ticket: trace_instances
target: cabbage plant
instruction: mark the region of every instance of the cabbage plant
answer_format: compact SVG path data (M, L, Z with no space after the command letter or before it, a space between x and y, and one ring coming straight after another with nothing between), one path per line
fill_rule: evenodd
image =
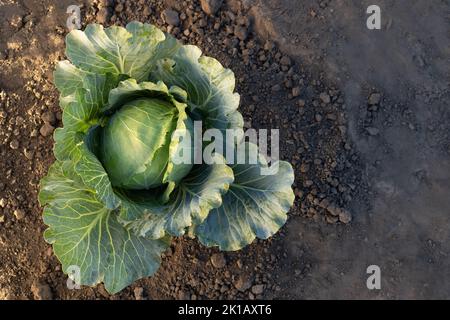
M278 173L271 175L262 175L260 169L269 165L261 154L255 163L227 164L222 153L215 152L213 164L180 163L174 160L181 150L196 147L192 141L194 121L201 121L204 129L243 129L243 118L238 111L239 95L234 92L235 80L233 72L225 68L215 59L204 56L198 47L180 43L154 26L131 21L125 28L116 26L105 28L97 24L88 25L84 31L76 30L70 32L66 39L66 54L70 61L59 61L54 74L54 82L60 93L60 105L63 111L63 127L55 130L54 163L41 181L39 200L44 209L43 220L48 227L44 234L45 241L51 243L65 273L74 272L76 282L83 285L95 285L102 281L109 292L116 293L136 280L154 274L160 265L161 255L170 244L170 238L187 234L198 239L203 245L229 251L238 250L251 243L257 238L266 239L276 233L285 222L294 198L291 186L294 179L292 167L286 162L280 162ZM247 152L259 152L253 143L232 140L231 144L244 143Z

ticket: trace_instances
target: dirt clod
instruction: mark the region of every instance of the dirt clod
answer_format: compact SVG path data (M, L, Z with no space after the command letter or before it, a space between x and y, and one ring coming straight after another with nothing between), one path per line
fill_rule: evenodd
M204 12L209 15L215 15L222 5L223 1L224 0L201 0L201 7Z
M251 290L253 294L258 295L263 294L264 290L264 286L265 285L260 284L252 286Z
M239 275L235 280L233 283L234 286L238 291L243 292L244 292L252 287L252 282L250 278L244 275Z
M47 123L45 123L40 129L39 131L40 133L43 137L47 137L51 135L55 129L51 124Z
M369 135L374 136L378 135L380 131L379 130L378 128L372 127L367 127L366 130Z
M326 104L330 103L331 99L328 93L324 92L323 91L320 95L320 98L322 102Z
M135 287L133 291L135 299L136 300L144 300L144 289L141 287Z
M221 253L216 253L211 256L211 261L212 265L216 268L222 268L226 266L226 260L223 254Z
M13 213L16 219L19 220L23 219L25 216L25 215L24 211L20 209L15 209Z
M179 14L175 10L169 9L167 9L163 11L161 15L165 22L170 25L173 26L178 26L180 22Z
M369 105L378 105L380 103L381 99L381 94L379 93L372 93L370 96L368 101Z
M34 297L34 299L39 300L51 300L53 299L53 295L50 287L47 283L35 282L34 282L31 287L31 291Z

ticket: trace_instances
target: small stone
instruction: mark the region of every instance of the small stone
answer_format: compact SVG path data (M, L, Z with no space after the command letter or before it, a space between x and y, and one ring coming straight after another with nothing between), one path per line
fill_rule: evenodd
M226 266L226 260L223 254L221 253L215 253L217 254L213 254L210 259L212 264L215 268L222 268Z
M252 293L256 295L258 295L263 294L264 290L264 285L260 284L258 285L254 285L251 289Z
M378 129L374 127L367 127L366 130L367 131L369 135L374 136L378 135L379 133L379 129Z
M96 22L100 23L101 24L105 24L107 22L108 16L108 12L107 8L101 8L98 12L96 16Z
M301 99L297 101L297 103L299 107L304 107L306 104L305 100Z
M2 215L0 217L0 223L4 223L5 219L5 217L6 216Z
M296 88L295 86L292 90L292 95L293 97L297 97L300 96L301 90L301 89L298 85Z
M10 144L10 148L14 150L18 149L19 147L19 141L15 139L11 141Z
M168 24L172 26L178 26L180 22L179 13L171 9L167 9L163 11L161 15L162 19Z
M45 137L50 136L53 132L56 129L53 126L47 123L45 123L40 129L39 131L42 136Z
M352 218L352 216L350 212L346 210L342 209L341 208L339 215L339 221L340 221L345 224L347 224L351 222Z
M34 155L34 152L30 150L26 149L25 148L24 153L25 157L29 160L32 160Z
M20 209L15 209L13 213L17 220L20 220L24 218L25 217L25 213Z
M315 115L315 119L317 122L321 122L322 119L322 115L318 114Z
M322 199L319 204L320 207L325 209L328 208L329 204L330 205L329 201L325 198L326 199Z
M249 289L252 285L252 284L251 280L247 277L243 275L239 275L233 283L234 287L239 291L242 292L244 292Z
M331 99L329 95L325 92L322 92L320 95L320 99L321 99L323 103L327 104L330 103Z
M310 167L310 165L306 163L302 163L300 167L300 172L303 173L307 173L309 171Z
M6 200L3 198L1 198L0 201L0 207L4 208L6 205Z
M338 222L339 218L338 220L338 217L330 215L327 215L326 218L326 222L330 224L334 224Z
M191 298L191 296L189 292L187 291L181 290L178 294L178 299L181 300L190 300Z
M283 56L280 61L281 65L286 66L290 66L291 64L291 59L287 56Z
M124 7L122 3L120 3L116 5L115 8L115 12L119 13L122 12Z
M201 7L204 12L209 15L215 15L222 5L223 1L224 0L201 0Z
M276 85L272 86L271 91L273 92L277 92L281 90L281 86L278 84L274 84Z
M134 296L136 300L144 300L144 289L141 287L136 287L135 289L134 287L133 293L134 291Z
M380 103L381 99L381 94L379 93L372 93L370 96L368 101L369 105L378 105Z
M246 27L242 26L235 26L234 31L234 33L238 39L242 41L246 40L246 39L248 35L248 31Z
M53 295L50 288L48 284L35 282L36 283L33 283L31 287L31 291L33 295L36 300L52 300L53 296Z
M341 209L335 206L336 205L329 204L326 209L327 209L328 212L333 216L339 216Z
M53 124L54 124L56 120L55 114L53 112L49 111L42 113L41 119L46 123Z

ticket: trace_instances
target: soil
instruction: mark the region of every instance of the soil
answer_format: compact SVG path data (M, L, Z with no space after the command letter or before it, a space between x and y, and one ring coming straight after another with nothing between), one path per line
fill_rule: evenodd
M446 13L450 8L447 1L376 1L382 10L382 30L370 31L365 27L367 1L317 0L227 0L213 16L205 14L199 1L81 1L82 26L92 22L123 25L133 20L155 24L184 42L194 44L235 72L246 128L280 128L281 158L292 163L296 174L295 187L296 199L286 226L268 241L257 241L242 251L222 253L203 247L194 239L174 239L156 275L139 281L115 295L109 295L102 286L69 290L57 259L43 237L42 209L37 202L39 181L54 161L52 131L62 124L57 92L52 83L52 72L57 61L64 59L64 38L66 34L66 9L74 1L0 0L0 299L320 299L350 299L450 298L450 196L450 108L450 27ZM368 290L366 268L377 264L381 270L381 290Z

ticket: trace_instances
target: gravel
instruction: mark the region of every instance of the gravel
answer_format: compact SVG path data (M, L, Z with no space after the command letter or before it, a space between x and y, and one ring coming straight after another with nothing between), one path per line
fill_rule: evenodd
M378 129L374 127L367 127L366 130L369 135L374 136L375 136L379 134L379 129Z
M239 275L235 280L233 283L234 286L238 291L243 292L244 292L252 287L252 282L250 278L244 275Z
M36 282L34 283L33 283L31 287L31 291L33 295L36 300L52 300L53 296L52 292L49 285L45 283Z
M201 3L201 7L204 12L209 15L215 15L222 5L223 1L224 0L201 0L200 3Z
M323 92L320 94L320 98L323 103L328 104L330 103L331 99L328 93L324 92Z
M47 123L45 123L40 129L39 131L40 133L43 137L47 137L51 135L55 129L51 124Z
M223 254L221 253L217 253L212 255L210 260L211 260L212 265L216 268L222 268L226 266L226 260Z
M168 24L172 26L177 26L180 24L180 20L178 12L174 11L176 10L169 9L167 9L163 11L161 15L162 19Z
M381 99L381 94L379 93L372 93L369 98L368 101L369 105L378 105L380 103Z

